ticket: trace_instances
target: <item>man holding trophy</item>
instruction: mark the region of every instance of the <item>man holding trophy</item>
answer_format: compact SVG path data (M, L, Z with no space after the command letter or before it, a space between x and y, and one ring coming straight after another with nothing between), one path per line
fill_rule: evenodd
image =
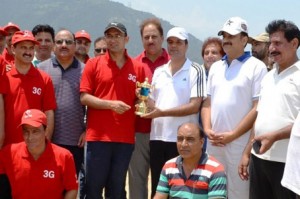
M112 22L107 25L104 32L107 44L108 50L105 55L100 56L94 59L90 59L85 66L80 86L81 100L82 104L88 106L86 138L87 142L86 167L86 198L99 198L104 187L107 188L111 198L126 198L125 191L125 179L135 140L134 136L135 108L136 95L135 90L137 81L144 81L146 77L143 64L136 61L129 57L125 47L129 40L126 27L122 24L117 22Z
M140 115L144 118L153 118L152 120L150 138L150 162L152 182L152 191L151 196L153 197L155 194L161 170L166 161L178 155L176 146L177 136L177 129L182 123L189 122L198 122L198 115L201 103L206 96L206 80L204 68L198 64L191 61L185 56L188 48L188 34L183 27L174 27L167 32L167 44L168 52L171 58L169 62L156 69L153 76L152 83L153 91L151 92L147 101L147 113ZM140 95L143 95L144 90L141 86ZM145 108L139 108L143 110Z

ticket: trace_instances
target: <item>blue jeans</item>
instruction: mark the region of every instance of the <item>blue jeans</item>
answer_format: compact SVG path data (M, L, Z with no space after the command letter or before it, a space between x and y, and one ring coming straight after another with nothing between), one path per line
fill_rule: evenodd
M102 198L102 192L104 187L109 183L109 187L110 199L126 199L125 186L126 175L130 159L134 148L134 144L94 141L96 142L87 142L86 167L86 199L95 199Z

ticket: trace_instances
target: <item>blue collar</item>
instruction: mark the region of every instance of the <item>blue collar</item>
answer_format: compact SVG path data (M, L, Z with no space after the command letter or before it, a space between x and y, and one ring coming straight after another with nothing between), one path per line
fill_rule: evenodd
M251 53L249 51L245 51L243 55L235 59L241 62L245 62L247 59L251 57ZM225 60L228 64L228 56L226 55L222 58L223 62Z

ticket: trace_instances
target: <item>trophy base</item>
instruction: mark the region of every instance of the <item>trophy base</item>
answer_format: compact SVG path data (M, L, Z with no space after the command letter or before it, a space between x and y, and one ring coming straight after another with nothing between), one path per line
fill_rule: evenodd
M140 112L135 112L135 114L140 116L145 114L146 113Z

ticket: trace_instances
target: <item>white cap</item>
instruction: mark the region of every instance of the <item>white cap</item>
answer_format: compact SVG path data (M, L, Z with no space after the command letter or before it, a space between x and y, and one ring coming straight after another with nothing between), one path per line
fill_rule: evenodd
M181 40L187 40L189 39L188 34L184 28L180 27L174 27L168 31L167 36L167 40L170 37L175 37L180 39Z
M249 34L248 33L248 27L247 22L243 19L239 17L233 17L229 19L228 19L223 26L222 31L221 29L218 33L219 36L223 34L223 32L226 32L231 35L236 35L242 32Z

